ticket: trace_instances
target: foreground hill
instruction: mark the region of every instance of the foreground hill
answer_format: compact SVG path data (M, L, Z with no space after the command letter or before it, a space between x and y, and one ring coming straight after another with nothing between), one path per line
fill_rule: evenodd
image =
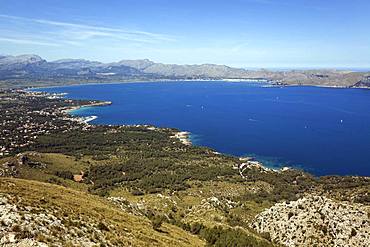
M47 61L36 55L22 55L18 56L0 56L0 88L11 87L18 87L48 85L58 85L94 82L139 81L148 80L166 80L189 79L227 79L262 80L270 81L277 84L298 85L314 85L329 86L352 87L368 87L368 83L369 73L347 71L327 70L300 70L282 71L258 70L249 70L221 65L210 64L194 65L181 65L156 63L146 59L140 60L124 60L112 63L104 63L79 59L66 59L54 61Z
M14 179L0 179L0 239L1 246L110 246L204 246L204 241L178 227L168 224L163 224L160 231L153 230L150 220L124 212L105 199L85 193L55 185L33 181Z

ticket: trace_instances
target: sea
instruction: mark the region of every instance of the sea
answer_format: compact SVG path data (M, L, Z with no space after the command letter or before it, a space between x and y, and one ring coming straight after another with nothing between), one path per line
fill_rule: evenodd
M271 168L292 167L305 170L317 176L328 175L353 175L370 176L370 90L364 89L332 88L300 86L279 87L260 82L191 81L174 81L167 82L92 84L33 89L53 93L67 93L65 98L112 101L112 105L101 107L86 107L73 111L72 115L83 116L98 116L91 124L127 125L146 124L162 127L170 127L190 132L192 144L200 146L205 146L229 155L253 157Z

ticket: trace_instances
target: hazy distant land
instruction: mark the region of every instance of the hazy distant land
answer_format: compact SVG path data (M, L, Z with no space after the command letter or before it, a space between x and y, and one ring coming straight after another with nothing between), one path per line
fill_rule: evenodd
M48 61L36 55L30 55L10 56L0 55L0 88L6 88L36 86L44 86L89 83L128 81L182 80L186 79L203 80L217 80L224 79L247 80L260 80L269 81L275 84L284 85L308 85L338 87L370 87L370 72L364 72L329 69L295 70L288 70L280 71L263 69L257 70L252 70L212 64L190 65L184 65L156 63L147 59L139 60L122 60L118 62L110 63L104 63L93 61L78 59L66 59L54 61Z

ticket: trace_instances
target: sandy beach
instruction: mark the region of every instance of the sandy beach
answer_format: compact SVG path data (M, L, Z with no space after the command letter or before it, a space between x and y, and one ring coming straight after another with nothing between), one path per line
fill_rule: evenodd
M91 103L87 105L76 106L70 107L63 109L62 108L62 112L68 113L69 114L74 111L85 107L90 107L101 106L105 106L110 105L113 103L110 101L102 101L104 102L99 102Z
M181 142L186 145L192 145L192 144L189 138L190 134L190 132L182 131L178 132L172 137L175 138L176 138L180 140L180 142Z

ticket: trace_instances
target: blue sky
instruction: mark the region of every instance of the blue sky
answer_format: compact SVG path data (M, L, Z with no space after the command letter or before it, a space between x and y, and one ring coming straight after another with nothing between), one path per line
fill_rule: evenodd
M107 0L103 1L91 0L82 1L72 0L0 0L0 54L37 54L49 60L64 58L82 58L107 62L128 59L148 58L157 62L185 64L214 63L242 67L370 67L370 0L223 0Z

